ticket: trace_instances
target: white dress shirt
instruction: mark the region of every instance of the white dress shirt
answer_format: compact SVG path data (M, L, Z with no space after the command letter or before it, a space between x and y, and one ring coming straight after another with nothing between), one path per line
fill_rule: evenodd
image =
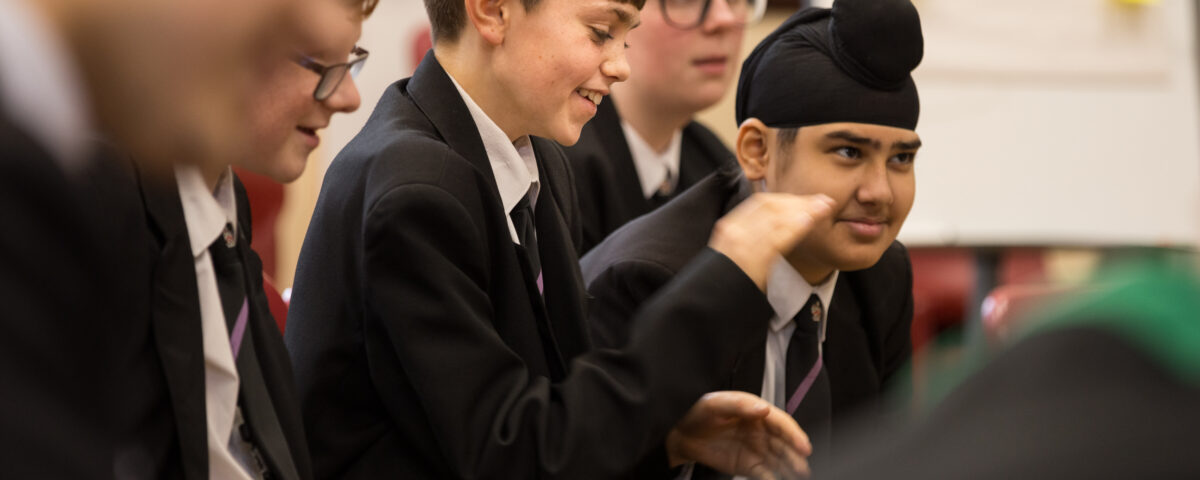
M55 33L34 2L23 0L0 0L0 104L5 111L1 113L51 153L60 167L69 174L78 172L88 160L93 134L85 88L72 57L59 35Z
M193 256L200 304L205 370L205 391L209 469L209 479L248 480L252 478L231 452L229 447L237 405L239 379L212 260L208 250L209 246L221 236L227 223L233 225L235 234L238 223L232 172L227 170L221 179L215 192L210 192L199 170L193 166L176 166L176 178Z
M835 270L823 284L811 286L782 256L773 265L767 285L767 299L775 313L770 321L766 345L761 397L782 409L786 409L787 396L791 392L786 392L786 354L795 325L794 318L806 304L812 294L816 293L822 304L822 312L820 338L821 346L824 341L829 309L839 272Z
M644 196L648 199L658 192L666 181L669 185L669 190L673 192L678 182L681 159L682 129L677 129L674 134L666 149L660 152L655 151L632 126L622 120L621 124L642 188Z
M829 307L839 274L836 270L821 285L811 286L784 258L780 257L773 263L767 285L767 299L775 314L771 319L766 343L762 387L760 397L770 402L777 407L786 411L787 395L791 392L786 392L786 355L792 334L795 329L794 318L804 306L812 294L816 293L822 304L822 329L820 333L821 345L824 341ZM695 464L688 464L677 478L683 480L691 479ZM746 479L739 476L735 480Z
M451 75L451 80L465 103L479 132L493 172L507 218L509 230L514 244L520 244L519 236L512 219L511 212L521 198L531 191L530 206L534 208L540 190L538 170L535 155L528 135L518 138L515 142L511 142L503 131L473 100Z

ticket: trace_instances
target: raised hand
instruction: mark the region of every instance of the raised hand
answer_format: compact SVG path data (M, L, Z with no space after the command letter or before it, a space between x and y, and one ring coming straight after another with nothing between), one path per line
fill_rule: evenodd
M811 446L806 435L789 415L757 396L746 392L724 391L704 395L675 426L669 434L666 443L668 455L672 466L694 461L728 474L771 480L778 479L806 478L809 473L806 457L811 454Z
M824 194L800 196L780 193L757 193L752 195L715 223L709 246L732 260L760 289L764 289L772 261L779 255L785 255L801 242L816 223L830 216L834 201Z

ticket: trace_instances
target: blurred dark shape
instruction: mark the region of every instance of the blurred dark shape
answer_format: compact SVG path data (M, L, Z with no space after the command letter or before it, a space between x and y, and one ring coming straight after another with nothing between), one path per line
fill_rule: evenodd
M1195 455L1200 422L1200 276L1186 267L1161 262L1113 271L1080 292L1061 298L1028 317L1020 339L972 373L958 373L966 379L954 388L921 420L887 435L861 438L860 446L841 458L833 479L884 478L1061 479L1200 478L1200 456ZM987 355L983 341L963 357L967 369ZM953 382L956 373L942 375Z
M78 125L95 129L74 134L105 136L148 166L168 171L171 163L234 157L248 147L248 118L244 109L263 64L289 53L295 16L305 14L304 4L282 0L18 0L6 2L4 11L29 17L19 25L41 36L38 47L55 55L3 65L3 78L44 91L0 90L0 215L5 229L0 241L0 423L0 470L5 478L164 478L164 465L173 462L169 407L148 321L149 261L138 193L126 164L106 145L67 159L52 135L6 107L23 94L58 98L63 89L35 75L49 71L59 72L58 86L79 84L78 100L68 103ZM10 53L26 47L14 39L0 37ZM40 61L51 66L39 70L29 68Z

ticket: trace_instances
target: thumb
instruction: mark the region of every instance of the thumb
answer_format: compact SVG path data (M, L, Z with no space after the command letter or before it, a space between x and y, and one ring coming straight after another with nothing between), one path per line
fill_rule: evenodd
M770 404L758 396L746 392L732 391L710 392L701 398L697 405L712 415L743 420L758 420L766 417L770 412Z

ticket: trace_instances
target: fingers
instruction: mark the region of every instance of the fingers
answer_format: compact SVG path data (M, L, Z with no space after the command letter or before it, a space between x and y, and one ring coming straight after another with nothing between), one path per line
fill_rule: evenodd
M742 474L752 478L774 478L790 480L808 478L810 474L809 467L806 458L798 454L794 448L782 439L769 436L766 440L766 446L764 451L759 451L755 455L759 461L742 469Z
M832 214L834 203L832 199L822 194L804 196L776 193L757 193L748 198L716 223L709 246L733 260L760 288L764 288L771 262L779 255L788 253L820 222Z
M772 211L766 216L770 226L768 231L773 247L777 253L785 254L791 251L812 229L817 222L829 217L832 213L834 203L831 198L822 194L808 196L801 196L783 195L779 198L770 198L766 205Z
M807 460L807 454L797 449L793 443L781 437L770 436L768 442L769 458L772 458L777 466L776 470L785 478L807 478L809 475L809 466Z
M792 417L782 410L774 406L770 406L770 413L764 419L764 427L770 435L781 439L794 449L801 455L806 457L812 454L812 448L810 440L807 435L799 426Z
M767 417L773 407L766 401L755 395L746 392L734 391L722 391L705 394L692 408L705 415L732 420L757 420Z

